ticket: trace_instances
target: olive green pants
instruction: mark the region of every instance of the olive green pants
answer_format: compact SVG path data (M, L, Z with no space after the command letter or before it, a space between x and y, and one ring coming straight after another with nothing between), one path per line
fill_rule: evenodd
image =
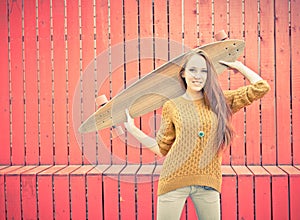
M220 220L220 193L211 188L204 186L188 186L186 187L180 188L162 195L158 196L157 211L157 220L173 220L180 219L183 208L187 198L190 197L192 200L195 207L198 219L205 220Z

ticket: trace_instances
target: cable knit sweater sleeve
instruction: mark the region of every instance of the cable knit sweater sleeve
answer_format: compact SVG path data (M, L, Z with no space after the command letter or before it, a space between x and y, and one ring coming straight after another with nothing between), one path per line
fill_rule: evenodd
M270 90L270 86L265 80L261 80L253 84L241 87L235 90L228 90L224 91L224 93L226 100L230 107L233 113L235 113L244 107L251 104L252 102L261 98Z
M162 119L161 123L160 128L156 137L156 140L160 149L161 153L165 156L167 154L171 147L175 139L175 129L174 125L172 121L172 111L171 102L169 101L167 101L164 105L162 109Z

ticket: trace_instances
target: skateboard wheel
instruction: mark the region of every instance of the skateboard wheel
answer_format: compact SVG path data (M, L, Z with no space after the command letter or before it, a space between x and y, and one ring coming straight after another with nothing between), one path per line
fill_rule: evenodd
M113 127L112 132L112 137L115 138L120 136L124 134L124 132L121 126L116 126L118 127Z
M100 107L107 103L108 101L107 97L105 95L102 95L98 96L95 100L95 101L98 107Z
M228 37L225 31L223 30L219 31L219 32L215 34L215 37L217 41L222 41L227 39Z

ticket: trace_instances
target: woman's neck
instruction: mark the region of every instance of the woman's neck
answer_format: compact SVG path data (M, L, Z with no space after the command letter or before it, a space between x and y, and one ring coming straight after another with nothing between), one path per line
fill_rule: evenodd
M188 100L198 100L203 98L203 94L202 90L200 91L192 91L188 89L187 89L185 93L183 95L184 98Z

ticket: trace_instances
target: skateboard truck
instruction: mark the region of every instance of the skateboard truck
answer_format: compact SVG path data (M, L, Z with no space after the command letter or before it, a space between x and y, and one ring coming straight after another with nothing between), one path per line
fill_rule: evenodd
M219 41L223 41L227 39L228 39L228 37L225 31L223 30L220 31L215 34L215 37L218 42Z
M105 105L108 101L108 100L105 94L98 96L95 100L97 107L100 108ZM124 132L121 126L112 126L112 137L115 138L120 136L124 134Z
M99 108L106 104L108 101L107 97L105 96L107 95L102 95L98 96L95 100L95 101L98 108Z

